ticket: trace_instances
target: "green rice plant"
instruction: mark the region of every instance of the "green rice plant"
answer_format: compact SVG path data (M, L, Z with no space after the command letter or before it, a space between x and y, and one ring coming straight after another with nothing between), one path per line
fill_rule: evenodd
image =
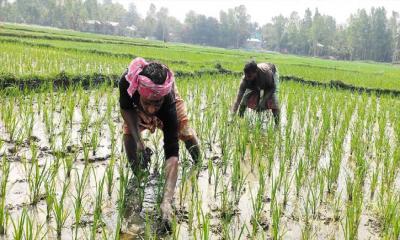
M317 184L315 183L312 183L309 187L307 195L307 201L310 207L312 216L314 218L318 217L317 216L317 209L319 205L319 197L318 193ZM315 182L315 180L313 181Z
M26 107L22 112L24 116L23 125L25 129L25 136L28 141L31 141L32 134L33 130L34 122L34 111L32 102L33 102L32 96L29 95L28 98L28 103L23 105L27 106Z
M44 226L44 224L42 225L35 225L35 222L30 218L28 214L26 214L25 217L25 224L24 228L25 230L23 238L28 240L39 239L44 239L45 237L45 235L41 236L41 232Z
M76 98L72 96L73 94L73 89L71 86L68 90L67 94L70 96L66 102L66 109L67 121L68 119L70 129L72 130L73 119L75 110L76 102Z
M280 223L282 211L281 208L277 202L271 202L271 207L272 223L271 234L273 239L282 239L283 236L282 235L283 229L281 228L282 226Z
M145 215L145 225L144 234L144 239L155 240L157 239L157 233L153 233L152 228L152 226L154 222L154 220L150 214L146 212Z
M228 187L223 185L223 189L221 195L222 193L221 200L221 216L223 220L223 221L230 222L232 218L234 215L234 205L232 200L230 199Z
M85 167L88 166L89 162L89 158L90 150L89 144L88 144L83 141L81 142L82 146L83 154L83 158L85 163Z
M392 239L398 239L400 236L400 212L398 208L394 217L393 216L392 225L392 229L390 234Z
M316 188L318 188L318 197L320 204L324 202L325 183L325 178L324 171L319 171L317 172L316 181Z
M114 182L113 180L114 178L114 171L115 159L112 155L111 158L111 159L106 169L107 185L107 192L109 197L111 197L112 193L112 190Z
M343 221L342 223L342 227L344 234L344 238L347 239L356 239L358 234L358 228L359 226L362 209L362 192L355 192L353 201L349 202L347 206L346 207L346 217L343 224Z
M54 179L50 179L52 180L45 182L45 186L46 198L45 197L46 203L46 221L50 221L51 217L51 213L53 210L53 204L56 199L56 194L55 183Z
M303 181L306 169L305 168L305 164L303 158L300 158L298 164L297 168L295 172L295 178L296 186L295 184L296 189L296 193L297 199L300 195L300 192L301 188L303 185Z
M286 161L282 158L279 162L278 177L277 182L279 187L281 186L284 178L286 178L286 172L288 167L289 167Z
M172 228L172 239L175 240L179 239L180 235L181 226L178 223L177 217L175 215L172 220L172 224L171 222Z
M16 240L23 240L24 238L24 232L25 222L28 217L26 208L23 208L22 212L20 216L15 222L13 218L11 218L11 220L13 228L13 239Z
M301 230L301 239L304 240L312 239L312 226L309 224L304 224Z
M64 183L60 199L54 201L53 204L53 211L56 224L56 232L58 237L61 237L62 228L63 228L68 217L70 213L71 212L67 209L66 209L64 204L65 202L65 198L70 184L70 180L67 179Z
M290 178L290 181L289 179L289 175L286 175L283 185L283 205L282 203L283 210L285 210L287 205L288 199L289 196L291 183L293 179L293 177Z
M108 118L107 116L108 122L107 120L110 134L110 153L111 157L115 157L116 149L116 127L114 123L113 122L112 117Z
M99 134L101 130L101 123L103 123L99 120L94 123L94 128L93 126L92 133L90 143L91 144L92 152L94 156L96 155L96 151L100 140L99 138Z
M354 187L355 189L354 185L355 185L354 181L350 175L348 173L346 176L346 189L347 197L348 201L352 201L353 199Z
M81 121L80 132L81 133L80 137L81 141L87 134L90 123L89 103L89 98L88 94L83 94L81 103L80 107L82 119Z
M252 174L254 171L254 167L256 163L256 161L258 158L258 151L256 150L259 146L255 147L257 146L254 144L250 144L250 164ZM262 150L259 151L262 152ZM258 140L257 142L259 142ZM257 130L257 127L256 128Z
M268 140L269 138L268 145L264 148L267 149L267 158L268 176L271 177L272 175L273 168L274 164L275 152L276 151L275 148L276 144L275 133L274 129L271 127L270 126L267 130L267 134Z
M75 160L73 156L66 156L64 159L63 163L64 163L65 174L68 179L70 177L74 162L75 162Z
M2 107L3 111L2 113L4 125L5 125L5 130L6 128L8 133L9 139L10 141L14 141L16 139L16 135L18 134L17 130L18 130L19 121L16 114L14 107L14 103L11 98L11 100L8 102Z
M54 112L53 112L51 107L49 108L44 108L43 111L43 118L44 120L49 142L51 146L54 144L54 125L53 121L54 117ZM52 146L51 149L53 149Z
M329 194L333 192L335 187L336 186L340 171L340 166L342 155L343 142L344 136L342 136L339 132L338 134L334 134L334 139L332 145L332 150L330 153L330 161L327 170L326 174L327 178L327 190Z
M195 208L195 201L190 201L188 205L189 205L188 218L188 231L191 232L193 231L194 222ZM194 194L192 194L191 199L192 200L194 200Z
M259 186L256 197L254 199L252 193L251 196L251 202L253 210L253 214L251 219L251 223L253 227L253 230L252 235L255 236L260 225L261 216L263 209L265 205L265 202L263 201L265 193L265 167L261 164L259 168ZM250 191L251 193L251 189L249 185Z
M181 182L179 186L179 206L182 208L184 204L184 199L186 198L188 191L188 189L187 178L190 173L188 173L188 170L186 166L184 166L182 167L181 176Z
M208 161L207 165L208 173L208 183L211 184L211 181L214 170L213 165L213 163L211 157Z
M246 177L244 177L242 171L241 172L241 167L240 160L237 155L234 159L232 168L233 168L232 172L231 181L231 188L234 193L234 200L237 205L239 201L242 194L242 191L244 187Z
M4 154L2 158L1 171L1 177L0 188L1 186L0 193L0 235L2 235L6 234L8 216L5 207L7 192L7 184L9 176L10 170L10 164L7 160L5 155Z
M118 169L119 175L119 188L118 192L117 209L118 213L117 218L117 223L115 233L115 239L119 239L121 237L119 236L122 222L125 210L125 194L128 182L129 176L129 171L124 167L126 163L126 158L122 156L121 161Z
M311 213L309 197L309 193L307 193L307 195L305 199L303 200L302 209L302 217L305 225L310 225L311 223Z
M273 174L271 177L271 203L273 203L277 201L277 196L279 187L278 180L279 179L274 178ZM272 218L272 213L273 213L271 210L270 214L271 212L271 216Z
M63 125L62 129L60 133L61 137L61 147L62 151L66 151L67 150L66 147L67 147L69 142L70 142L71 134L71 130L68 126L68 123L65 122Z
M32 205L35 205L40 201L41 197L41 190L43 185L46 180L48 174L48 170L46 165L45 165L41 168L38 161L37 156L37 147L33 144L31 144L31 155L32 153L31 165L28 172L27 171L27 176L30 192L30 201Z
M91 228L91 234L90 239L94 240L96 237L97 230L99 226L102 222L102 208L103 196L104 184L106 176L104 176L98 184L96 180L96 192L97 192L96 196L94 209L93 216L93 222Z
M201 211L202 222L201 227L202 231L200 231L201 239L206 240L210 239L211 235L210 234L210 215L211 214L207 213L205 215L203 211Z
M75 226L74 240L78 238L78 231L81 220L81 218L83 214L84 208L83 210L83 205L85 189L86 186L88 181L90 172L89 173L89 168L85 167L81 175L76 170L76 182L75 193L73 196L74 200L73 203L75 222L74 224Z
M334 196L333 209L334 215L334 219L335 221L339 221L341 217L340 213L341 213L342 198L341 191L335 198Z
M373 199L378 182L379 174L380 169L379 166L376 166L373 171L371 178L370 189L370 199Z
M58 175L60 167L60 156L59 154L55 154L55 158L52 162L48 170L48 173L50 180L47 181L55 181L55 180Z
M398 194L396 195L391 192L391 190L388 190L384 195L380 195L378 200L379 204L378 203L380 221L382 225L382 232L387 235L389 235L389 232L391 228L392 228L393 220L396 219L396 214L398 214L398 210L400 203L400 197Z
M220 181L220 168L215 168L215 172L214 174L215 178L214 189L214 199L218 198L217 197L218 186L221 184L219 183L223 181Z

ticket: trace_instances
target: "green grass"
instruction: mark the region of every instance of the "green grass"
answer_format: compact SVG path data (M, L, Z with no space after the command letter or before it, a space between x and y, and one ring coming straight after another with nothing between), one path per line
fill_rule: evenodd
M11 73L18 76L55 74L64 71L72 74L97 73L120 75L135 55L150 59L155 59L163 62L175 71L186 72L214 70L217 63L221 64L224 69L240 72L247 60L254 58L259 62L267 61L277 64L282 75L291 75L321 82L328 82L332 80L340 80L346 83L364 87L392 89L400 90L400 67L389 64L361 62L338 61L288 55L274 53L248 52L240 50L230 50L184 44L167 43L120 37L116 37L37 27L33 27L9 24L4 24L1 28L0 40L2 47L0 51L0 59L3 64L0 68L0 72ZM14 36L3 36L9 34Z

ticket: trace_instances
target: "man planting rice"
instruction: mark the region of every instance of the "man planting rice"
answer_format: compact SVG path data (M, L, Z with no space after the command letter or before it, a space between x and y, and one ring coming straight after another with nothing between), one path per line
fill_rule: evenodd
M157 127L162 130L164 137L165 169L165 184L162 202L160 206L163 223L170 224L173 216L172 204L177 178L179 155L178 156L179 148L178 139L183 141L191 156L194 163L198 163L200 156L199 143L195 132L190 128L185 106L184 102L180 97L174 82L174 75L165 65L155 62L147 62L141 58L136 58L130 64L127 71L123 75L119 82L120 100L121 113L124 120L123 131L123 139L125 148L130 166L136 176L142 171L148 171L147 167L150 161L151 151L145 146L140 133L146 129L153 133Z
M239 107L239 116L243 116L247 107L260 112L271 109L274 117L275 125L278 126L280 117L280 110L277 95L279 76L275 65L271 63L258 63L251 61L244 66L244 75L241 81L236 100L232 109L233 113L236 113Z

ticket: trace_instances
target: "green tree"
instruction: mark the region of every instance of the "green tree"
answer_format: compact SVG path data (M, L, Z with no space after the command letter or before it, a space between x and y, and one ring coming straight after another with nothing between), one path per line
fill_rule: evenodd
M348 40L349 46L351 53L351 57L350 55L351 60L355 59L359 59L364 60L368 58L369 54L368 50L370 47L370 35L371 29L369 17L365 9L357 10L357 13L350 16L348 30Z
M140 35L144 37L154 37L154 34L156 30L157 24L156 14L157 12L156 6L153 4L151 4L148 11L147 12L145 19L141 22L140 27Z
M159 40L161 40L165 42L169 40L168 18L168 9L163 7L162 6L156 14L156 28L154 34L155 37Z
M386 10L382 7L377 8L371 8L371 33L370 37L371 39L371 50L369 58L378 61L391 61L392 59L391 52L392 54L391 43L391 37L390 30L388 26L388 21L386 15Z
M300 18L297 12L292 12L289 18L287 26L287 30L288 44L287 42L288 47L288 51L299 55L301 47L300 44L300 25L301 23Z

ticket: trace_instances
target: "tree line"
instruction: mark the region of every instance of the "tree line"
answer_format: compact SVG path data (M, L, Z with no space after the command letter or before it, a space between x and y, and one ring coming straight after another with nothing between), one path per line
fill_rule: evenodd
M170 15L168 9L163 7L158 8L152 3L144 16L138 13L136 6L132 2L126 10L121 4L106 0L101 3L96 0L16 0L12 2L8 0L0 0L0 21L34 24L92 32L148 38L152 38L164 41L180 42L229 48L248 48L248 38L259 39L258 46L264 49L286 53L349 60L371 60L385 62L400 62L400 17L398 12L387 13L383 7L372 8L368 10L362 9L351 15L345 24L338 24L332 16L320 14L317 8L313 12L309 9L305 10L303 16L293 11L289 17L281 15L272 18L272 22L261 26L257 22L252 22L245 6L241 5L230 9L220 11L219 18L211 17L191 11L187 13L183 22Z

